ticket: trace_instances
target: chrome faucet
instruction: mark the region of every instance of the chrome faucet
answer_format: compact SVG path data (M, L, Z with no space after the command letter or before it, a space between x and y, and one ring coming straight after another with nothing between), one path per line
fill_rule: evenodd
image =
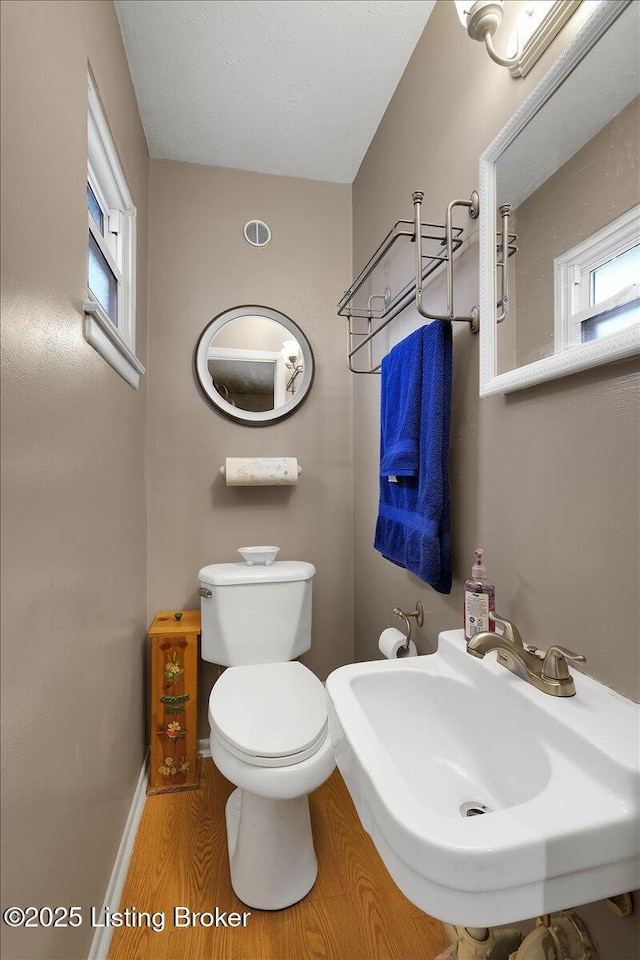
M494 615L492 617L496 624L504 631L503 635L490 631L483 631L473 636L467 643L467 652L480 659L494 650L498 652L498 661L505 667L543 692L552 696L567 697L575 695L576 691L573 678L570 674L567 661L586 662L586 658L563 647L553 646L546 651L532 646L525 646L516 626L509 621Z

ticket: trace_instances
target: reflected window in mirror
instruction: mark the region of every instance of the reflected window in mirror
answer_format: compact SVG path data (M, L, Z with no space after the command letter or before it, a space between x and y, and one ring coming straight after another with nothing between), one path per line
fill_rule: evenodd
M499 328L501 345L499 372L515 369L588 341L582 337L582 322L596 317L591 273L639 243L638 199L640 195L638 153L630 147L638 142L640 126L640 98L636 97L585 142L577 129L563 151L544 158L548 177L530 193L525 182L516 183L516 173L509 154L498 163L498 189L508 189L512 199L509 227L517 237L517 252L508 262L509 317ZM542 170L543 157L538 156L537 172ZM558 165L565 152L571 156ZM613 300L610 309L622 305ZM499 194L500 202L508 196Z
M555 305L555 336L556 350L596 340L640 324L640 206L636 206L555 260L554 266L556 294Z
M239 422L256 425L272 423L290 415L305 398L310 388L314 372L311 348L302 330L289 318L277 311L264 307L239 307L224 312L207 325L197 345L195 362L198 380L206 399L223 414Z

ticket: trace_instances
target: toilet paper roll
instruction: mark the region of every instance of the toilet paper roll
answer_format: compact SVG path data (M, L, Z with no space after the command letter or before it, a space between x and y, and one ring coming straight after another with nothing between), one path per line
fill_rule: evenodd
M404 652L404 647L406 643L406 637L401 631L394 627L387 627L381 634L379 640L379 649L386 658L391 659L399 657L412 657L417 656L417 649L414 642L410 640L408 652Z
M296 458L278 457L280 458L226 458L224 471L227 486L295 485L298 481L299 468Z

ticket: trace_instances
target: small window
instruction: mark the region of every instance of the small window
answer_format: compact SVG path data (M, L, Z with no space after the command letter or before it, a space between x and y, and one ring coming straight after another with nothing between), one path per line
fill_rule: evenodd
M640 242L592 270L590 274L590 304L599 304L625 289L640 281Z
M112 324L117 328L118 304L118 278L111 268L100 246L90 231L89 238L88 263L88 285L90 294L99 302Z
M89 211L93 218L95 224L102 235L104 232L104 213L90 184L87 182L87 202Z
M84 306L86 316L85 331L86 338L131 386L137 387L144 368L135 355L136 212L108 125L91 78L88 79L88 154L86 191L87 205L87 297Z
M635 326L640 330L640 207L635 207L591 236L584 242L568 251L554 262L556 299L555 316L555 352L625 331Z

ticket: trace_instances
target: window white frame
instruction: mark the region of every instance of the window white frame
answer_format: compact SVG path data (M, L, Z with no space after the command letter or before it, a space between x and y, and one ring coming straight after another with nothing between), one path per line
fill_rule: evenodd
M104 234L100 230L88 209L87 214L88 231L94 239L117 280L117 315L114 322L87 286L87 298L84 304L86 339L131 386L138 388L139 376L146 371L135 354L136 280L136 211L112 137L93 82L89 75L88 82L88 145L87 180L103 213Z
M591 273L599 267L636 246L640 243L640 205L633 208L554 260L555 295L554 324L554 341L556 353L582 343L582 325L585 321L615 308L640 298L640 283L634 283L615 295L595 305L590 304Z

